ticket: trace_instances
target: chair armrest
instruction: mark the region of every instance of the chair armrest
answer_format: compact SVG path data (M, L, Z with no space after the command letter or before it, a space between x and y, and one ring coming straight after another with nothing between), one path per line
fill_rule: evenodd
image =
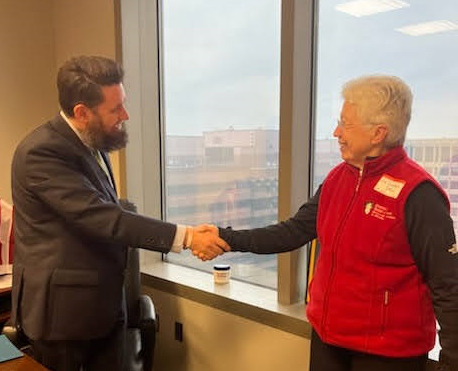
M151 326L156 327L156 317L155 308L153 303L150 297L146 295L140 295L139 300L140 315L139 322L141 328Z
M154 305L150 297L145 295L140 295L139 300L140 312L140 316L139 325L141 337L141 352L143 359L144 370L152 370L154 359L154 353L156 333L156 315Z
M32 355L30 345L30 341L24 333L21 328L12 324L8 321L4 326L2 330L2 334L3 334L19 349L27 354Z
M2 333L3 334L15 345L19 348L18 343L19 345L20 334L17 328L11 324L7 323L6 323L3 328Z

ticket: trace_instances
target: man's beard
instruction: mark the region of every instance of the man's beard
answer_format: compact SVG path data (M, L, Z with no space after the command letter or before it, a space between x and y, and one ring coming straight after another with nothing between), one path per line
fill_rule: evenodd
M122 124L121 130L117 130L110 133L107 133L104 129L100 116L96 115L93 121L89 122L88 127L87 125L86 130L81 133L83 141L87 144L90 148L105 152L109 152L120 149L125 147L128 141L128 135L126 131L124 121Z

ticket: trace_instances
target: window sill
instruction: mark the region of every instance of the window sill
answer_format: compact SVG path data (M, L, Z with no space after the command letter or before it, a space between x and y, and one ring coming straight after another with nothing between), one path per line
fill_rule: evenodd
M142 267L142 284L149 287L178 296L236 315L300 336L310 339L311 335L311 327L306 318L304 303L289 305L282 305L277 302L277 291L242 282L231 279L230 283L223 285L214 284L212 274L164 262L156 262Z

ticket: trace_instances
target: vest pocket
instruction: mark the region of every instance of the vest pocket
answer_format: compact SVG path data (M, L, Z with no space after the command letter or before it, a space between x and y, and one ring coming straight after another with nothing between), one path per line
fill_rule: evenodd
M383 336L385 332L386 328L388 312L388 308L390 299L390 294L388 290L384 290L383 294L382 303L381 328L380 335L381 336Z

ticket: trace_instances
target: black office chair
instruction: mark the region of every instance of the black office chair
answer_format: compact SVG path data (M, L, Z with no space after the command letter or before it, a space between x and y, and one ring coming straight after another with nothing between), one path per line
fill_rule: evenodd
M127 309L127 322L125 352L125 369L129 371L152 371L153 367L154 353L156 330L156 322L155 309L150 297L140 294L140 288L139 253L138 249L128 247L127 268L125 274L125 289ZM2 331L16 347L33 358L33 352L29 340L20 328L7 322Z
M150 297L146 295L140 295L139 253L137 248L128 248L128 267L125 279L125 284L127 308L126 357L126 369L130 371L151 371L153 367L156 326L155 309Z
M4 326L2 330L2 334L3 334L20 350L24 353L32 357L33 359L33 350L29 341L27 337L19 326L15 326L9 321L7 321Z
M153 366L156 329L156 318L154 306L150 297L140 294L141 283L139 265L139 253L138 249L128 247L127 266L125 277L125 288L127 308L127 327L125 353L126 370L133 371L152 371ZM136 206L125 200L121 200L121 204L124 209L135 212Z

